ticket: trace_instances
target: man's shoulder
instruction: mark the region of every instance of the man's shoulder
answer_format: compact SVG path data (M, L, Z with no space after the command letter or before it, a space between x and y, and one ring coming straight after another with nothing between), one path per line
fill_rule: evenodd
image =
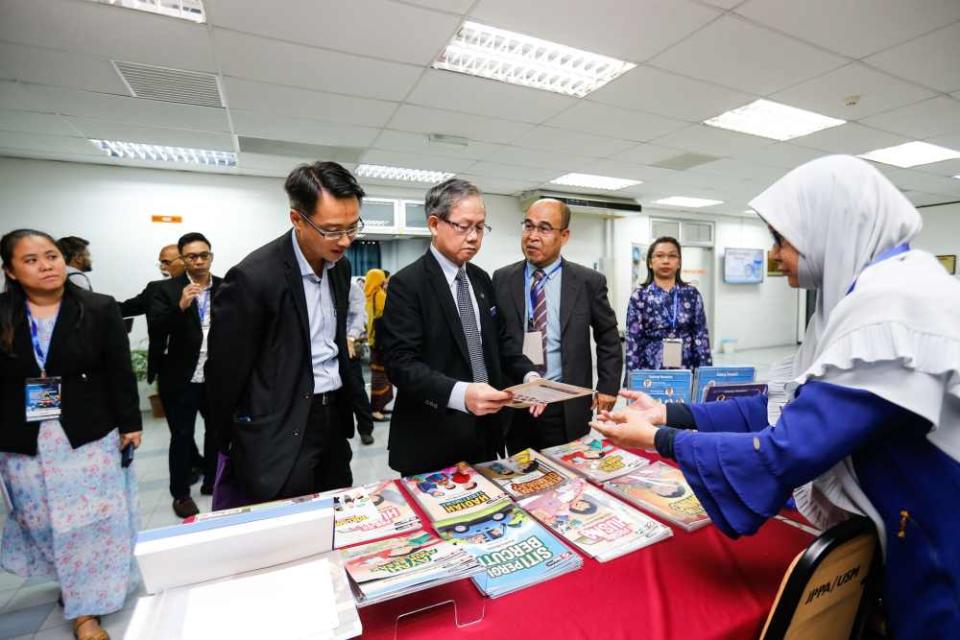
M563 270L569 273L573 273L579 278L591 283L600 283L605 281L605 275L600 271L563 258Z
M517 271L522 270L525 264L525 260L521 260L499 268L494 271L492 275L492 279L495 286L504 278L507 278L516 273Z
M412 280L417 280L421 278L424 272L426 261L429 255L429 252L422 255L390 276L390 286L397 282L408 282Z
M229 272L240 272L249 277L254 278L265 272L270 273L282 267L283 260L288 254L293 255L291 235L289 231L247 254L242 260L231 268Z

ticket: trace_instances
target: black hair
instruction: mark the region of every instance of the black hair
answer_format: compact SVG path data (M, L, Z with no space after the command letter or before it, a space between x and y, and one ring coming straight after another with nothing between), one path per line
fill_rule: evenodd
M478 187L469 181L457 178L451 178L430 188L425 197L425 212L427 217L435 216L442 220L448 220L451 209L461 201L469 197L482 195Z
M82 253L90 244L88 240L75 236L67 236L54 241L63 256L66 263L70 264L74 258ZM48 237L47 234L40 234ZM20 230L23 231L31 231L29 230Z
M569 508L572 512L584 515L594 514L597 510L597 505L592 502L586 498L581 497L573 501L575 502L578 500L586 503L586 506L582 508L576 508L571 504Z
M177 243L178 252L182 253L184 246L193 242L204 242L212 250L212 246L208 239L201 233L197 232L191 232L181 236Z
M680 270L682 267L682 252L680 244L675 238L668 236L663 236L656 239L650 246L647 253L646 260L647 275L645 281L641 284L641 288L650 285L654 280L654 273L651 264L653 254L658 244L667 243L674 245L680 258L680 263L675 277L677 284L686 285L687 283L683 281L680 275Z
M323 191L338 199L354 197L361 203L365 193L353 175L337 162L319 162L299 165L288 175L284 187L289 199L290 208L298 211L307 216L312 216L315 211L318 199Z

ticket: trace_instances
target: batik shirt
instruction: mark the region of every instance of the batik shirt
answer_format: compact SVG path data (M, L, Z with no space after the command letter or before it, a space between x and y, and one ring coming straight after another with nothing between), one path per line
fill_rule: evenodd
M668 293L652 282L651 284L634 291L629 301L627 313L626 350L626 371L641 369L662 369L662 341L666 338L678 338L682 340L682 367L689 368L712 365L709 336L702 297L694 286L676 284ZM676 318L674 323L674 301L676 297Z

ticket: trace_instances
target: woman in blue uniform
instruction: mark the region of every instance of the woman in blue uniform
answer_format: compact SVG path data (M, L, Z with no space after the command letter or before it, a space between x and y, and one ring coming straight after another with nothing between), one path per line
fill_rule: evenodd
M732 537L752 533L794 493L802 513L824 529L853 513L870 517L877 527L885 554L889 621L896 639L954 637L960 627L960 523L955 511L960 482L960 286L929 253L910 249L909 242L921 228L921 217L905 197L869 163L846 155L818 159L795 169L750 203L775 236L773 253L792 286L818 290L817 306L802 346L793 360L793 380L786 386L790 398L775 425L768 425L765 397L741 398L707 404L658 406L640 393L624 393L636 401L624 411L605 415L593 425L619 445L654 447L665 457L674 458L717 527Z

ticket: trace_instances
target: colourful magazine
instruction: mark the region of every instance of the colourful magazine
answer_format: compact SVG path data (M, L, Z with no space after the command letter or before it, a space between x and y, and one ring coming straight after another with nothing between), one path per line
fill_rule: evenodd
M542 451L543 455L552 460L598 484L615 477L625 474L649 464L649 460L619 448L596 432L592 432L585 436L569 443L548 448Z
M494 484L478 473L467 463L461 462L456 465L433 472L415 475L403 479L407 490L424 510L432 523L437 527L453 524L457 521L496 511L505 504L510 503L510 498Z
M474 465L475 469L482 475L491 480L515 499L524 498L556 487L575 476L560 465L548 459L533 449L526 449L508 458Z
M690 403L692 399L692 386L693 378L691 370L634 370L629 373L629 389L642 391L653 398L665 404L674 403Z
M704 526L711 521L679 469L658 461L638 470L605 483L604 488L636 505L661 517L689 532Z
M393 481L382 481L333 494L335 520L334 547L339 548L386 537L401 533L419 530L423 527L421 521Z

